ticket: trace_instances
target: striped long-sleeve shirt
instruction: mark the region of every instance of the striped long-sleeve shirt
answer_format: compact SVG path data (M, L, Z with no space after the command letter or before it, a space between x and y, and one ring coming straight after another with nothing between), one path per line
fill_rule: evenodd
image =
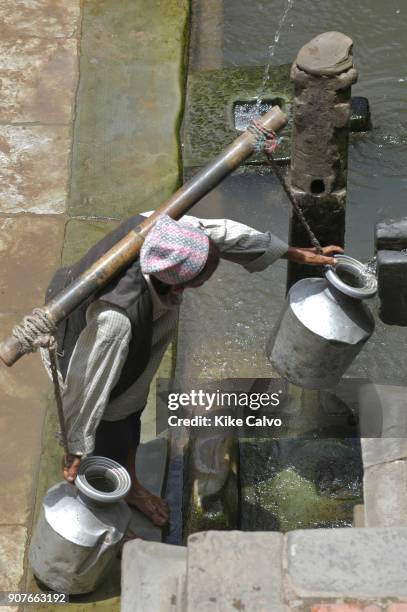
M174 336L181 297L158 295L147 274L145 275L153 305L153 326L151 356L148 365L133 385L124 393L110 402L110 394L118 380L127 356L131 335L131 324L124 310L101 300L92 303L86 312L87 325L80 335L72 355L63 387L63 402L70 452L79 455L92 453L94 446L96 429L101 419L113 421L122 419L135 412L143 409L147 401L150 385L166 350ZM287 252L288 245L269 232L261 232L240 223L226 219L201 219L186 215L180 220L203 230L218 246L222 258L238 263L251 272L260 271L268 267ZM42 350L42 356L46 365L46 354Z

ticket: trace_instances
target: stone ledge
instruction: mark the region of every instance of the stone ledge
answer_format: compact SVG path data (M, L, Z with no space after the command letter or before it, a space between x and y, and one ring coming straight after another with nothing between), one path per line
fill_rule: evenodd
M293 531L286 536L287 548L287 579L291 599L307 599L319 597L335 598L342 597L363 599L392 597L397 598L407 598L407 529L400 528L356 529L326 529L307 531Z

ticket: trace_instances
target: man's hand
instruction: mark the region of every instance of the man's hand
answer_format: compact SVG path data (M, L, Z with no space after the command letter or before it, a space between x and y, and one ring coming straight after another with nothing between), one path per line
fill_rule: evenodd
M68 456L64 455L62 459L63 476L66 481L70 482L74 482L81 462L81 456L75 455L69 455Z
M304 248L290 247L284 257L290 261L300 264L313 265L335 265L335 259L331 256L336 253L342 253L344 252L342 248L338 246L331 245L322 248L323 254L318 254L316 248Z

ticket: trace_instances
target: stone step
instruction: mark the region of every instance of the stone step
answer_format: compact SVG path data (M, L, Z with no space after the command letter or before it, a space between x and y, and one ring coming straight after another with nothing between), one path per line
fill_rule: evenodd
M184 579L186 568L186 547L176 546L153 542L148 542L138 539L126 543L123 548L122 563L122 573L121 612L183 612L183 605Z
M195 534L189 537L188 544L186 590L186 612L235 612L242 609L246 612L281 611L282 572L281 568L283 535L275 532L233 532L209 531Z
M315 597L334 599L346 596L348 600L355 599L361 600L399 598L406 602L407 594L407 528L379 528L375 529L337 528L333 529L303 530L291 532L286 536L286 557L288 595L290 601L315 601Z
M188 538L188 548L136 540L124 545L122 583L122 612L234 612L239 609L248 612L282 612L286 610L309 610L311 606L324 602L329 610L341 604L345 597L352 606L372 603L383 605L390 601L407 602L407 528L337 528L300 530L287 533L267 532L211 531L194 534Z
M152 493L159 496L163 495L165 485L168 457L168 444L166 439L162 438L157 438L139 446L136 459L136 473L141 484ZM149 541L162 542L162 528L155 525L146 517L135 508L131 508L132 512L132 516L129 528L144 540Z

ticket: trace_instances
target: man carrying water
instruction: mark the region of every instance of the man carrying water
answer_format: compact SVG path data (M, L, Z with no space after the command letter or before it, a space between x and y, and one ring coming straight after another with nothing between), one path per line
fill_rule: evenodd
M135 470L135 456L140 437L140 417L147 401L150 384L175 333L183 290L202 286L214 273L222 256L241 265L250 272L262 271L281 257L297 263L315 265L334 265L333 254L343 252L339 246L327 246L320 255L315 249L291 247L269 232L262 232L228 219L199 219L188 215L176 222L166 215L161 215L145 240L138 259L121 272L113 281L75 310L58 328L56 336L61 357L60 361L63 403L70 453L63 471L65 480L73 482L83 456L91 454L106 456L119 462L129 471L133 484L126 501L140 510L156 525L161 526L167 522L169 514L166 501L153 495L139 483ZM47 291L47 301L76 278L150 213L130 218L90 249L84 257L72 266L57 271ZM44 362L47 355L42 351Z

